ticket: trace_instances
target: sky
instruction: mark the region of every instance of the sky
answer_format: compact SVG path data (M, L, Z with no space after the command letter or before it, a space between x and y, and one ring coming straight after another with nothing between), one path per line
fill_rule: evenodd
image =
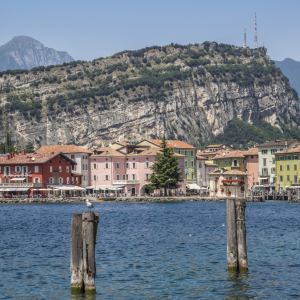
M240 46L243 45L245 27L247 34L247 43L252 49L254 42L254 17L257 12L258 34L258 46L265 46L268 50L267 54L274 60L282 60L287 57L300 61L299 40L300 17L300 0L214 0L159 0L134 0L120 1L86 0L82 1L76 0L17 0L11 1L1 0L0 20L1 31L0 40L1 46L16 36L24 35L32 37L40 41L47 47L62 51L66 51L76 60L85 60L89 61L101 57L107 57L124 50L135 50L154 45L162 46L172 43L185 44L212 41Z

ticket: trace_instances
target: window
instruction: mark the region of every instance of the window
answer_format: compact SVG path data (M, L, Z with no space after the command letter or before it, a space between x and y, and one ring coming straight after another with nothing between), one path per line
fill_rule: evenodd
M96 170L98 169L98 164L94 163L93 164L93 169Z
M98 176L97 175L93 175L93 181L98 181Z
M86 170L88 170L88 164L86 164Z
M49 183L52 184L54 183L54 180L51 176L49 179Z
M85 166L85 164L82 164L82 170L84 170Z
M82 159L85 159L85 156L82 156Z
M63 184L63 178L60 177L59 180L59 184Z
M194 160L192 158L191 162L191 166L193 169L194 165Z
M233 166L238 166L238 160L233 160Z
M62 168L63 167L59 166L59 172L62 172Z
M262 175L267 176L268 174L268 169L267 168L263 168L262 171Z
M287 181L290 181L290 175L287 175Z
M199 162L199 168L202 168L202 164L203 163Z
M294 164L294 171L297 171L297 164Z
M263 166L266 166L266 160L268 159L264 158L263 159Z
M79 180L77 176L76 179L76 184L78 184Z
M74 177L71 178L72 184L74 184Z
M130 175L127 174L123 175L123 180L129 180L129 176Z
M280 171L283 171L283 165L280 165Z
M253 159L253 157L255 156L251 155L251 159Z
M75 155L71 155L71 159L74 160L75 159Z
M150 179L150 174L145 174L144 177L145 181L146 180Z
M21 172L21 167L20 166L16 166L15 168L15 172L19 172L17 173Z
M53 172L53 169L51 165L50 168L50 172Z
M181 153L179 149L178 152L179 155Z
M298 156L296 155L294 155L293 159L296 160L298 160Z
M283 182L283 175L280 175L280 182Z
M275 158L272 158L272 163L275 164Z
M277 151L277 149L271 149L271 154L278 152Z
M67 177L67 184L70 184L70 179L71 178Z
M186 169L188 166L188 161L186 159L185 164Z
M191 179L194 179L194 171L192 169L191 174Z
M185 155L186 157L187 155L187 151L184 151Z
M108 175L104 175L104 181L109 181L110 176Z
M40 183L40 178L36 177L34 179L34 183Z
M117 162L116 164L116 168L119 169L120 169L120 163Z
M294 183L297 184L298 180L298 179L297 175L294 175Z
M39 166L35 166L34 169L35 173L38 173L39 171Z
M262 150L261 151L262 154L267 154L268 152L268 150L264 149Z
M69 172L69 166L66 166L66 172Z
M121 177L118 173L116 176L116 180L121 180Z
M187 180L188 176L188 170L186 170L185 173L185 177Z
M289 160L291 159L291 156L287 156L286 159Z
M191 155L193 158L194 154L194 151L191 151Z
M144 168L148 169L149 167L150 169L150 162L148 161L147 160L144 164Z
M136 180L136 174L132 174L131 177L132 175L132 180Z
M274 174L275 174L275 168L273 168L275 167L271 168L271 173Z
M129 169L130 167L130 166L129 162L126 162L125 165L125 169Z
M132 165L132 169L136 169L137 167L137 166L136 162L133 162Z
M242 164L245 164L245 160L242 160Z
M287 171L291 170L290 169L290 165L288 163L287 167Z
M104 169L109 169L110 167L110 163L105 163L104 165Z
M227 165L227 160L225 160L225 165Z
M278 159L279 161L283 160L283 156L279 156Z

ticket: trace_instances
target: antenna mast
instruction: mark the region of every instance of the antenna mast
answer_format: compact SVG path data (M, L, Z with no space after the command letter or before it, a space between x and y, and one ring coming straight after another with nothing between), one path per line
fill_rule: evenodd
M247 47L246 36L246 29L245 27L244 34L244 41L243 48L246 48Z
M257 35L257 23L256 12L255 15L255 28L254 43L254 49L257 49L258 48Z

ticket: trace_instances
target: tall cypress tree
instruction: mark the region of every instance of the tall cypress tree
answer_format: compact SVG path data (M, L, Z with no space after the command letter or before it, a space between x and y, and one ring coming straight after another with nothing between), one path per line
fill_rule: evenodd
M5 145L2 143L0 143L0 153L2 154L6 153L5 149Z
M7 132L6 145L6 152L9 153L13 153L14 151L14 147L11 142L10 134Z
M30 141L28 141L25 147L25 152L27 153L31 153L35 152L33 143Z
M172 149L167 147L165 136L164 136L160 145L161 149L161 153L157 153L153 165L149 168L153 171L148 180L151 183L147 185L147 188L154 190L164 188L164 194L166 195L167 189L177 189L179 186L178 182L183 182L183 173L178 166L179 162L178 163L178 158L174 153Z

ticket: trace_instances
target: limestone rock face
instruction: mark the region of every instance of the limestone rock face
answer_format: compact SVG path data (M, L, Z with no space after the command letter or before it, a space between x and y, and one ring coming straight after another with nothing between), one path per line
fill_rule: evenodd
M57 51L53 49L45 47L42 43L30 37L22 36L17 36L10 41L4 45L0 47L0 71L11 69L30 69L34 67L61 64L65 62L69 62L74 60L67 52Z

